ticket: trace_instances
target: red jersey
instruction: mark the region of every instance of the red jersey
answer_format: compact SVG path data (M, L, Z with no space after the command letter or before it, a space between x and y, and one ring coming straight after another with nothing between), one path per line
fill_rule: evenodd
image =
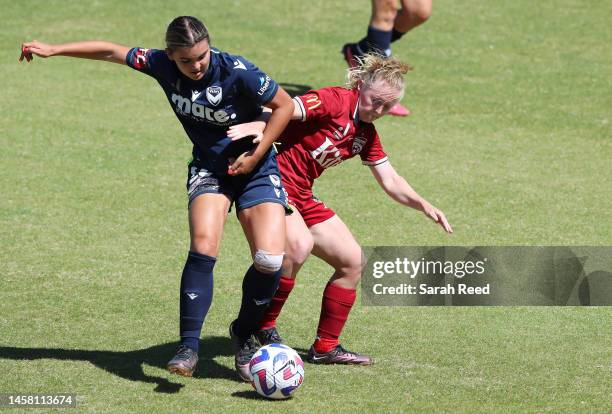
M383 150L379 137L373 124L358 121L358 104L359 92L341 87L327 87L293 98L302 111L302 119L291 121L281 136L277 158L283 179L287 184L301 188L311 188L315 179L319 177L325 169L339 164L343 161L359 154L364 165L373 166L387 161L387 156Z

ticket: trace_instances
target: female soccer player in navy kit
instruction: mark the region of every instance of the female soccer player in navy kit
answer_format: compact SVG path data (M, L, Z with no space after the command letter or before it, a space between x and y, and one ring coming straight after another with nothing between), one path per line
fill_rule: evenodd
M236 347L235 365L243 380L249 380L248 363L256 349L252 335L278 285L285 244L285 213L286 201L272 144L289 121L294 108L291 98L266 74L241 56L234 56L211 48L208 31L202 22L192 16L181 16L173 20L167 28L165 50L130 48L105 41L90 41L52 45L35 41L23 43L21 59L32 60L34 54L41 57L62 56L102 60L127 65L156 79L193 144L193 161L189 164L187 188L189 200L190 249L182 275L180 293L180 328L181 344L168 365L169 371L191 377L198 361L199 338L204 319L212 301L213 285L213 271L227 214L233 201L251 251L253 263L243 279L241 307L237 318L230 326L230 335ZM260 115L264 104L273 110L260 142L250 146L250 140L234 142L230 139L250 133L238 125L254 120Z
M395 59L366 54L361 64L349 70L349 89L341 87L328 87L294 98L295 108L293 120L281 135L281 143L277 157L281 171L283 184L288 194L289 202L295 209L294 214L287 216L287 241L283 272L278 289L260 324L260 329L256 334L261 344L280 342L281 338L276 329L276 319L294 285L297 272L311 252L332 266L335 270L324 291L316 339L306 359L312 363L371 364L369 357L348 351L339 344L339 337L354 303L363 265L361 248L343 221L328 207L313 196L312 187L315 180L327 169L359 154L363 164L368 166L380 186L394 201L421 211L450 234L452 229L442 211L433 206L414 191L408 183L395 171L384 152L373 122L386 114L402 98L404 91L404 74L410 69L409 65Z

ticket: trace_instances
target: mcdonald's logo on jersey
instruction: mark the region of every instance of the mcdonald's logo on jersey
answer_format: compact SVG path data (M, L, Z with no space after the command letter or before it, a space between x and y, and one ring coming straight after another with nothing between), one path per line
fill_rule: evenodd
M318 96L318 95L313 94L309 94L304 96L305 105L307 110L311 111L315 109L321 105L321 102Z

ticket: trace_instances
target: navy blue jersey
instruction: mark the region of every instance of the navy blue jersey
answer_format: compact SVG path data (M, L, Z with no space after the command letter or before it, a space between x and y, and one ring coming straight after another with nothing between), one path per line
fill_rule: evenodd
M126 58L127 65L156 79L164 91L170 104L193 144L193 157L203 167L219 174L225 174L227 170L227 159L238 155L252 146L249 139L232 142L227 136L228 126L251 121L261 113L261 107L273 98L279 87L269 76L243 57L231 55L212 48L209 67L203 78L197 81L190 79L182 74L174 62L170 60L164 50L140 48L136 47L129 51Z

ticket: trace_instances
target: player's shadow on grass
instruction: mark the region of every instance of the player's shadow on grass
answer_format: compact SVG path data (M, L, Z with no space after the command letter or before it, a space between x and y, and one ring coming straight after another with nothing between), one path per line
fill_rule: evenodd
M122 378L134 381L156 384L155 391L163 393L178 393L184 384L171 381L163 377L148 375L143 372L143 364L165 369L167 362L174 354L178 346L178 343L167 343L133 351L108 351L50 348L25 348L0 346L0 359L26 360L43 359L71 360L76 361L88 361L96 366ZM228 379L240 382L235 371L214 361L215 356L228 356L233 355L230 338L221 337L206 337L201 340L199 363L194 378L219 378Z
M293 347L293 348L299 355L302 360L305 361L309 350L305 348L297 347Z
M251 400L265 400L271 402L278 402L289 401L290 399L291 398L285 399L272 399L266 398L260 395L253 389L249 391L238 391L231 394L233 397L237 397L246 399Z
M312 89L312 86L306 85L297 84L289 83L280 83L280 86L292 97L299 96L297 95L302 95Z

